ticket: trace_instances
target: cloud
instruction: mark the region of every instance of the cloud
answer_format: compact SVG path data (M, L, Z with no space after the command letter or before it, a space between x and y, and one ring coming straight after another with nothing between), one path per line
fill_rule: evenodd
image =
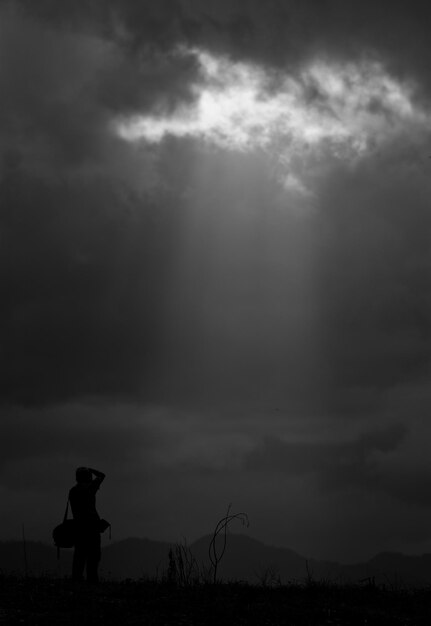
M152 239L159 227L148 228L151 219L145 209L138 216L128 210L119 188L96 180L81 185L62 182L47 184L17 171L4 178L0 191L4 211L1 219L8 243L2 249L2 279L4 287L4 305L2 309L2 399L9 402L42 402L95 393L113 395L135 391L145 384L144 373L150 362L153 368L158 361L153 349L158 340L163 291L163 269L169 262L168 235L161 241Z
M57 33L42 23L35 22L16 12L2 7L1 55L9 60L0 71L1 90L8 95L2 101L1 129L4 147L8 147L20 154L22 161L31 169L48 169L58 162L68 167L97 156L105 121L103 112L97 107L91 94L92 82L105 63L110 53L108 44L100 39L82 34Z
M166 137L192 138L218 148L239 153L262 152L277 172L276 179L292 192L314 196L317 179L327 173L328 161L354 164L389 149L396 141L414 146L428 132L429 114L416 103L413 85L401 82L390 76L383 65L375 61L360 61L343 64L328 60L314 59L294 74L279 75L275 86L261 65L233 62L228 57L212 55L204 50L195 48L187 51L188 56L194 58L199 71L189 87L194 96L191 102L171 111L138 112L128 116L121 115L114 124L114 131L126 141L159 144Z
M6 5L2 9L0 52L8 61L0 70L0 86L6 96L2 99L0 125L3 149L11 149L20 156L22 166L41 175L69 175L75 171L95 172L106 166L107 154L120 151L109 130L109 125L114 114L157 109L169 110L183 100L188 103L192 97L188 86L196 72L196 63L190 55L183 55L174 50L165 51L148 50L145 55L137 56L102 33L75 29L54 29L48 20L30 18L28 14Z
M366 430L354 437L346 438L337 427L331 429L331 435L325 438L321 431L315 441L309 442L310 430L305 429L307 439L290 441L285 437L265 437L243 457L243 471L250 472L252 476L277 474L280 481L296 481L303 485L307 484L311 490L316 490L326 499L347 497L351 499L372 498L375 493L381 506L384 499L401 510L407 505L417 511L429 508L429 486L431 478L425 457L421 453L420 439L426 435L418 416L411 415L411 405L404 409L410 413L407 426L401 423L390 423L377 430ZM371 507L370 501L365 507ZM371 418L367 423L372 424Z
M2 3L0 25L0 113L0 278L2 283L0 413L2 424L2 494L9 504L4 522L9 533L36 508L38 538L63 511L63 498L77 464L97 464L109 475L100 497L120 536L132 533L163 539L202 534L231 500L251 515L253 535L317 555L396 547L428 536L428 426L430 355L429 159L429 42L427 6L411 8L396 2L195 1L89 2L44 0ZM199 109L203 86L210 112L217 96L223 105L204 133L200 117L188 120L197 133L160 133L159 141L124 142L113 130L131 118L170 120ZM246 89L252 82L251 96L236 118L231 95L234 88ZM267 111L273 101L296 116L296 126ZM243 129L251 151L227 145ZM283 183L282 174L313 193L302 195ZM272 143L262 150L263 120L270 123ZM318 140L306 151L309 129L318 131ZM276 128L283 122L286 133L276 141ZM298 96L285 104L289 85ZM254 106L261 114L252 134ZM289 163L278 158L289 148ZM220 120L227 125L221 142Z
M375 451L385 453L393 451L403 441L407 434L406 428L400 425L394 425L383 430L364 433L352 441L337 443L330 442L326 443L315 443L287 442L280 439L269 439L264 442L248 455L246 466L251 469L265 468L269 470L299 473L319 472L319 470L359 463L366 463L368 459Z
M9 61L0 68L0 85L5 96L1 105L0 195L3 209L1 219L5 242L2 251L2 279L4 287L4 306L2 310L2 403L47 403L88 394L139 394L148 383L147 367L151 362L151 371L157 368L157 349L164 294L164 274L170 263L172 229L165 219L172 207L161 190L155 199L153 189L160 186L154 155L145 150L127 150L111 133L109 125L114 111L156 106L162 102L166 106L187 91L185 75L193 70L182 59L159 57L160 64L137 64L126 52L97 32L56 29L42 14L36 19L12 5L2 7L0 54ZM171 79L178 80L177 96Z
M408 432L405 426L399 425L393 425L379 431L371 431L360 435L354 440L341 442L315 443L289 442L278 439L267 438L245 457L245 469L253 471L280 472L296 476L301 475L314 474L320 484L327 489L373 489L379 484L380 466L385 455L392 453L402 444Z
M138 475L137 482L142 484L144 472L153 467L158 458L164 455L170 437L157 426L158 418L167 413L166 409L128 404L102 404L89 400L85 402L62 404L43 409L29 408L2 409L1 413L4 433L1 463L1 485L12 491L19 491L31 489L45 493L58 490L65 480L74 481L74 469L80 465L101 466L115 485L119 481L128 482Z
M177 53L180 38L172 33L170 45L128 46L92 27L65 18L62 28L55 31L48 19L52 4L44 3L36 19L20 11L4 12L1 46L5 57L12 59L0 76L5 91L3 125L2 225L7 237L2 260L5 303L3 311L2 392L3 402L46 403L89 395L133 397L160 402L163 397L187 404L243 402L294 406L296 411L332 410L353 388L366 394L371 407L379 389L424 373L428 362L429 303L424 286L429 278L427 197L429 185L416 152L424 149L424 138L392 139L387 146L353 168L344 163L324 162L318 177L308 181L305 162L297 163L308 184L313 184L318 202L303 212L296 198L289 197L274 175L273 166L258 154L228 154L221 146L213 150L190 138L168 138L156 147L126 145L113 136L110 124L120 111L168 109L180 102L189 103L190 89L199 75L195 57ZM164 21L168 6L144 10L132 4L115 6L116 23L129 14ZM231 13L223 4L216 12L215 21ZM354 398L344 410L357 413L357 391ZM260 8L251 3L250 21Z
M152 46L162 49L170 49L178 44L203 45L216 53L226 53L237 59L248 59L274 66L296 65L313 55L325 52L335 57L356 58L368 52L377 53L388 59L399 72L412 71L423 80L427 80L426 66L429 56L428 35L426 27L430 9L425 3L415 7L415 11L407 11L404 3L382 0L377 7L373 0L352 1L348 6L340 0L328 0L317 4L312 0L273 0L263 3L258 0L221 0L217 3L199 0L149 0L144 3L133 0L120 0L100 1L77 5L73 0L66 0L59 5L55 0L45 0L35 3L30 0L20 0L17 4L31 15L65 30L70 29L101 33L117 39L134 50Z
M399 159L373 157L352 172L341 169L330 174L320 192L321 215L318 221L326 232L320 241L319 265L317 274L320 293L322 332L331 375L335 385L389 386L426 375L430 361L429 342L431 304L425 286L430 279L429 242L425 233L429 232L430 222L427 206L430 191L429 178L420 157L425 148L419 144L416 151L413 147L408 151L410 162L400 152Z
M368 55L375 56L391 65L391 70L400 76L412 75L425 85L429 86L427 67L429 62L428 32L424 25L428 23L430 9L424 4L412 11L407 11L404 3L384 0L377 7L372 0L350 2L348 6L339 0L327 0L318 4L312 0L302 1L293 0L289 1L273 0L263 3L258 0L243 0L212 2L198 0L150 1L143 4L133 0L123 1L113 0L104 4L104 15L100 4L96 4L96 19L89 9L81 9L81 22L84 14L87 23L103 25L113 37L119 37L135 50L144 49L149 45L162 49L171 49L180 44L203 47L216 54L226 54L234 59L262 63L269 68L293 69L313 57L325 54L340 60L353 60ZM66 3L61 12L53 0L42 4L39 14L61 22L77 22L76 9Z
M145 111L157 111L161 113L168 113L176 108L193 102L195 96L192 90L192 86L198 74L198 65L194 56L181 49L177 48L164 52L149 49L141 56L132 56L119 47L116 51L116 57L100 78L100 85L97 96L101 105L105 105L112 112L117 112L120 116L124 116Z

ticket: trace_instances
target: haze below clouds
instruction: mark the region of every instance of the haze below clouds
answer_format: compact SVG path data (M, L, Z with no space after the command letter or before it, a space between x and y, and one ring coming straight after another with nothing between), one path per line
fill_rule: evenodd
M5 505L2 538L16 537L24 520L31 538L50 541L51 528L61 516L77 465L96 466L108 475L98 496L100 512L113 523L117 538L134 535L160 539L194 539L210 531L229 503L249 514L251 536L318 558L364 559L381 550L431 551L429 440L431 318L430 103L428 27L431 11L420 3L322 2L85 2L3 2L0 19L0 103L1 340L1 421L0 494Z

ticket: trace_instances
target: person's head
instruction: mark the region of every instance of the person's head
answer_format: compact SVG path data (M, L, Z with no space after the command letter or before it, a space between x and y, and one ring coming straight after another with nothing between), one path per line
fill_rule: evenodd
M91 472L88 468L84 467L80 467L76 469L76 482L79 483L86 483L91 482L92 478L92 476Z

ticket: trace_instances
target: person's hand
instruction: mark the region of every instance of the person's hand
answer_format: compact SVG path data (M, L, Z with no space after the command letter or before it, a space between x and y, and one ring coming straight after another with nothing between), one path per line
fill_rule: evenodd
M98 478L102 479L102 481L105 476L106 475L102 472L93 468L88 468L88 470Z

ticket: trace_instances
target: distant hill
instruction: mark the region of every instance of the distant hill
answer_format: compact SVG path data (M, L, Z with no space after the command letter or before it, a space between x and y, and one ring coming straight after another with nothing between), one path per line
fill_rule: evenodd
M130 538L114 543L103 548L101 574L110 577L123 579L161 576L167 568L168 564L168 554L172 544L167 542L153 541L148 539Z
M269 546L246 535L228 534L225 554L219 565L219 575L221 579L260 583L264 577L273 575L284 584L290 581L304 581L309 574L315 580L323 579L341 583L354 582L374 577L376 584L407 586L425 586L431 584L431 555L409 556L398 553L382 553L365 562L351 565L308 559L289 549ZM137 538L131 538L106 545L103 549L101 576L119 579L161 576L167 570L169 550L173 544ZM34 575L47 574L53 576L63 576L70 573L72 556L72 550L61 550L59 561L55 547L43 543L27 541L27 552L28 572ZM22 542L10 542L0 542L0 571L7 573L14 572L24 574L24 556ZM209 567L208 548L211 536L206 536L189 545L193 555L200 566Z
M57 552L55 548L41 542L26 541L26 548L28 568L29 573L37 575L46 574L53 575L62 575L70 571L72 551L66 550L62 551L61 560L57 561ZM5 573L14 573L23 574L25 567L24 552L22 542L16 541L10 541L6 542L0 542L0 572Z
M237 534L233 535L228 534L227 539L227 546L223 557L219 565L219 575L225 580L242 580L250 582L258 582L263 575L270 570L280 575L284 581L295 578L304 577L306 573L306 559L294 551L284 548L279 548L268 546L261 542L246 535ZM199 563L209 564L208 548L212 537L208 535L198 540L189 547ZM220 548L222 540L218 541Z

